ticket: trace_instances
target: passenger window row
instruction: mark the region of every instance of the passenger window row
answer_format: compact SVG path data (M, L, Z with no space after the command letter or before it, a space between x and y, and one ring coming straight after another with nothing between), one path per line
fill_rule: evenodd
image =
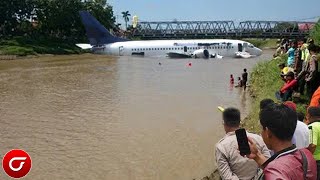
M140 48L130 49L133 51L146 51L161 50L184 50L184 48L183 47L179 47L177 48ZM235 47L231 46L216 46L212 47L211 46L207 47L203 47L205 48L197 47L187 47L188 50L206 49L232 49Z

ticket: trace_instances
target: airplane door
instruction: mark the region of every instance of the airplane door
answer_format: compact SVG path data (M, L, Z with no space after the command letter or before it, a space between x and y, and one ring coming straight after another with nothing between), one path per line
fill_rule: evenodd
M124 47L122 46L120 46L119 49L119 56L123 56L124 51Z
M238 51L241 52L243 51L243 45L240 43L238 43Z
M246 51L248 47L248 43L243 43L243 50Z
M187 52L187 46L184 46L184 52Z

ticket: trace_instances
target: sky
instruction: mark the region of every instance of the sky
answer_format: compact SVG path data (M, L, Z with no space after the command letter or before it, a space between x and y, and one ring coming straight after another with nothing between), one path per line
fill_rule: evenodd
M121 12L125 11L129 11L132 16L136 15L139 17L139 21L171 21L175 19L178 20L231 20L235 21L250 20L273 20L296 21L314 21L320 17L320 0L243 0L108 0L108 3L113 7L117 22L124 24ZM132 20L131 16L130 24Z

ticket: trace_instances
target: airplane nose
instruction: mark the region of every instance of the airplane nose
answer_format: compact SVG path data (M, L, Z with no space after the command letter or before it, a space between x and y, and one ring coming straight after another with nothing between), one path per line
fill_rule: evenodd
M262 50L258 48L254 48L256 49L256 55L259 56L262 54Z

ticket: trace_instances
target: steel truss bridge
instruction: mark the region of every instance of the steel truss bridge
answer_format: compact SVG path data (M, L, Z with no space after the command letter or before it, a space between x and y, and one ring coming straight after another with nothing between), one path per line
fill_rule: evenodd
M161 22L139 22L137 28L132 32L131 36L135 38L148 39L190 39L199 38L197 39L206 38L304 38L309 34L309 30L315 25L315 22L308 22L286 21L245 21L237 23L230 21L163 21Z

